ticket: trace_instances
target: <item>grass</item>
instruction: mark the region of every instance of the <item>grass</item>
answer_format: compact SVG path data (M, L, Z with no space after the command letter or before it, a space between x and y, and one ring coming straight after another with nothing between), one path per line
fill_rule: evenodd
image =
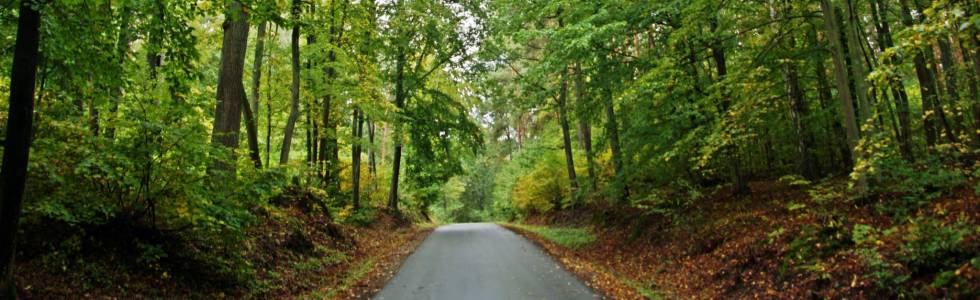
M587 228L564 228L526 225L520 224L512 224L512 225L521 229L535 233L548 240L565 247L576 249L587 246L596 240L596 236Z
M340 284L326 291L316 291L302 298L307 299L333 299L340 292L344 291L352 284L363 278L366 274L372 270L376 262L376 257L371 257L351 267L344 276Z
M621 281L632 288L638 293L646 299L658 300L667 299L659 292L651 289L644 285L639 282L625 278L620 278Z

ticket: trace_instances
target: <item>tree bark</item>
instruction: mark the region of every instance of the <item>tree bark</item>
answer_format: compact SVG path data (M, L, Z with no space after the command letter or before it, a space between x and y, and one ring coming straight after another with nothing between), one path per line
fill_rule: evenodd
M294 22L291 35L291 64L292 72L291 95L291 103L289 115L285 127L283 141L280 154L279 164L284 165L288 163L291 144L295 128L295 125L299 115L300 79L300 51L299 46L300 26L299 22L300 6L301 0L293 0L292 7L293 22Z
M351 172L352 182L352 204L355 211L360 208L360 185L361 145L363 133L363 117L360 113L359 109L355 107L353 110L352 125L353 137L354 135L352 146L352 168Z
M923 125L926 138L927 146L932 146L936 144L938 137L935 116L936 109L935 104L938 98L937 84L933 73L927 66L925 57L921 51L914 56L914 65L922 97L923 117ZM912 17L908 2L908 0L900 0L901 14L903 25L909 27L914 26L915 22Z
M390 186L387 207L393 211L398 211L398 189L399 177L402 149L401 126L400 121L396 121L393 136L394 149L392 165L391 182ZM404 46L399 46L398 55L396 59L395 98L395 103L400 114L404 106L404 98L405 94L404 87L404 72L406 56Z
M243 101L247 100L242 80L249 28L248 15L244 6L238 0L229 4L227 8L222 47L214 126L212 132L212 144L230 149L234 157L234 150L238 147ZM211 166L234 174L235 168L234 158L229 162L217 160Z
M868 95L868 86L866 81L867 73L862 56L863 51L859 43L862 37L858 31L862 30L858 16L854 13L853 5L851 0L846 0L845 3L848 19L844 26L847 54L850 58L851 81L853 82L855 90L853 92L857 101L858 111L857 119L858 123L858 137L862 135L861 130L861 126L871 118L870 107L870 103Z
M32 128L40 33L40 14L33 6L34 1L21 0L20 4L15 46L11 74L8 114L2 164L0 171L0 298L15 299L17 290L13 280L13 271L17 230L23 201L32 136Z
M561 76L561 85L557 101L558 102L560 127L561 127L566 165L567 172L570 183L570 195L573 199L577 199L578 186L572 149L568 116L567 108L568 84L568 71L563 69ZM562 209L560 202L555 205L556 210Z
M614 184L616 188L614 194L620 204L625 203L629 195L629 191L623 171L623 160L621 152L618 125L616 119L612 92L611 88L607 87L604 90L603 102L606 118L606 131L609 141L611 150L616 182Z
M590 192L594 192L598 190L594 159L591 127L588 116L588 112L586 109L587 102L583 75L581 74L582 70L576 66L575 77L576 110L578 113L578 136L579 142L585 152L587 162L588 174L591 188Z
M829 42L831 46L831 51L834 64L834 69L835 79L840 100L840 112L845 127L847 147L850 160L846 161L848 170L852 169L856 156L854 152L859 135L858 126L855 119L853 98L851 93L847 70L845 66L843 46L841 42L842 38L835 10L831 5L829 0L821 0L821 6Z
M911 141L911 119L909 105L909 99L904 87L901 75L897 74L889 79L889 84L895 99L898 122L898 137L900 149L905 159L910 161L914 160L914 153ZM893 47L894 43L892 39L888 19L888 10L887 1L875 0L872 4L872 12L877 24L877 29L879 38L879 50L883 52L888 48ZM891 64L891 58L887 61Z
M254 56L252 79L251 101L246 101L244 107L247 139L250 157L256 168L262 168L259 144L258 145L257 119L260 87L263 59L264 46L266 31L266 22L262 22L258 27L257 40Z

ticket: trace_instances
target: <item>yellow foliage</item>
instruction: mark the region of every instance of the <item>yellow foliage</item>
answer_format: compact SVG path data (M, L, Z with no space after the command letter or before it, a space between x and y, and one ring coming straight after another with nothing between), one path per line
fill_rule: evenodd
M523 176L519 177L512 191L512 201L517 208L524 211L535 211L544 212L550 210L555 204L568 195L568 179L563 175L561 167L554 164L542 163L536 166L532 171Z

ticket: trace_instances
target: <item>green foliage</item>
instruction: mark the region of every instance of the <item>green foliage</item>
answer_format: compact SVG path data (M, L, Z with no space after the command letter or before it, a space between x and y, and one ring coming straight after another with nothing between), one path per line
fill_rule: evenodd
M948 223L934 218L921 217L911 220L908 226L908 231L905 235L905 242L902 246L897 259L902 262L915 274L927 273L954 268L977 255L980 249L970 248L964 244L965 237L980 234L980 228L962 219L957 221Z
M537 234L548 240L565 247L572 248L579 248L588 246L596 240L596 237L589 228L561 228L541 226L521 225L513 225L520 228Z

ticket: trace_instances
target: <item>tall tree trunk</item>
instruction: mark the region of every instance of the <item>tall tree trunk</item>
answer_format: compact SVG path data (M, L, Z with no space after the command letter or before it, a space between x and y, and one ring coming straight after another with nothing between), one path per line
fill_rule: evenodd
M613 98L612 89L607 86L604 90L603 102L606 118L606 133L609 140L615 175L614 194L620 204L625 203L629 195L629 191L623 171L623 160L621 152L619 134L618 124L616 120Z
M853 5L851 0L845 0L847 20L844 24L846 45L850 63L851 76L850 78L853 83L854 89L853 93L857 101L858 111L857 122L858 120L858 136L861 136L860 126L865 123L871 118L869 96L868 98L867 70L862 57L863 50L860 44L862 37L861 30L863 30L861 25L860 20L854 11Z
M859 135L858 126L855 119L853 99L844 58L844 49L841 41L842 39L837 16L835 10L831 5L829 0L821 0L821 6L825 24L834 64L834 72L838 93L840 97L840 113L845 127L847 147L850 160L846 161L848 171L853 167L855 157L856 159L855 150Z
M264 60L264 52L267 26L267 22L263 22L258 26L257 37L257 41L254 53L252 80L251 100L250 104L254 113L259 114L260 88L262 72L262 68Z
M911 118L909 104L909 98L906 92L901 75L897 74L889 79L889 85L894 96L897 116L898 120L898 136L900 150L904 158L910 161L914 160L914 153L911 141ZM890 27L887 14L888 10L887 1L880 0L876 0L871 4L873 18L875 19L879 42L879 51L884 52L888 48L893 47L894 43L891 36ZM889 57L886 63L893 63Z
M805 119L808 113L808 109L805 98L805 93L800 84L798 75L795 63L791 61L783 65L784 79L789 97L791 101L790 106L790 113L794 126L797 142L796 140L797 155L799 155L800 171L802 175L808 178L813 179L817 177L815 165L812 158L810 136L806 127L806 123Z
M363 134L363 117L360 113L359 109L355 107L353 110L352 125L352 135L354 136L352 146L352 167L351 171L352 183L352 204L355 211L360 208L360 180L361 158L361 146Z
M245 120L247 138L247 142L249 150L249 156L255 167L261 169L262 165L259 146L258 142L256 118L252 110L252 105L250 105L247 98L245 98L245 93L242 89L242 104Z
M272 120L272 99L271 95L266 95L267 104L266 115L267 122L266 123L266 135L265 140L266 152L265 163L267 168L272 166L271 157L271 152ZM273 78L272 77L273 69L273 64L270 64L268 68L268 74L269 79ZM267 81L267 90L271 90L271 86L272 80L268 80ZM274 32L273 36L277 36L276 30Z
M25 186L32 136L32 127L40 32L40 14L34 7L34 1L22 0L20 4L15 46L11 74L8 114L2 162L0 169L0 299L16 299L17 290L13 278L15 245Z
M393 211L398 211L398 187L402 149L401 126L400 121L396 121L394 125L394 133L392 138L394 145L394 149L392 165L391 182L390 186L387 207ZM401 114L404 107L405 94L404 87L404 72L406 56L404 46L399 45L398 54L396 58L395 99L395 105Z
M832 166L833 165L834 157L839 155L839 163L830 171L837 173L849 168L849 163L851 160L845 130L838 115L839 111L836 114L831 108L831 99L832 95L830 85L826 78L827 72L825 65L825 57L821 51L814 61L814 70L818 88L818 95L822 109L831 112L832 116L830 120L829 129L830 134L828 138L831 142L828 145L828 151L831 155ZM819 44L817 37L816 32L812 31L810 35L810 42L815 45Z
M376 151L374 146L375 142L375 124L371 118L367 118L368 132L369 140L369 144L372 146L368 148L369 164L369 171L372 177L370 178L374 179L376 175Z
M958 141L958 134L965 131L963 115L960 111L958 103L961 98L959 94L959 90L957 82L956 69L951 46L947 38L941 37L938 41L938 45L940 52L940 60L944 82L946 98L944 102L948 105L952 116L952 127L956 132L952 134L955 141Z
M570 195L573 199L577 199L578 188L571 142L570 132L567 107L568 85L568 70L563 70L561 76L561 85L557 102L559 110L559 118L562 134L567 173L570 183ZM562 209L560 201L555 207L556 211Z
M592 137L590 124L587 109L586 111L587 102L583 75L581 74L582 70L576 66L575 77L576 110L578 113L578 130L577 130L579 142L585 152L587 162L588 174L590 182L591 192L594 192L598 190L597 180L595 168Z
M301 0L293 0L292 7L293 22L297 22L293 26L291 36L291 63L292 73L291 96L291 103L289 115L285 127L283 141L280 154L279 164L284 165L288 163L290 152L290 148L294 132L296 122L299 116L300 78L300 53L299 44L300 32L299 17Z
M259 106L260 89L263 58L267 22L263 22L258 27L257 40L254 55L251 92L251 101L247 101L244 107L246 128L247 137L250 157L257 168L261 168L262 166L258 141L257 122L257 117Z
M919 83L920 92L922 96L923 118L923 124L927 145L932 146L936 144L938 137L935 118L935 103L937 103L938 97L937 85L934 75L927 65L923 51L917 52L914 58L914 65ZM902 11L901 16L903 24L908 27L914 26L914 21L909 7L908 0L900 0L900 6Z
M214 125L212 133L212 143L229 149L233 152L238 146L242 111L242 105L248 105L243 102L246 98L244 87L242 83L244 63L249 29L247 12L241 2L233 1L227 7L222 48ZM234 160L229 163L217 159L212 167L228 171L233 175L235 170Z

